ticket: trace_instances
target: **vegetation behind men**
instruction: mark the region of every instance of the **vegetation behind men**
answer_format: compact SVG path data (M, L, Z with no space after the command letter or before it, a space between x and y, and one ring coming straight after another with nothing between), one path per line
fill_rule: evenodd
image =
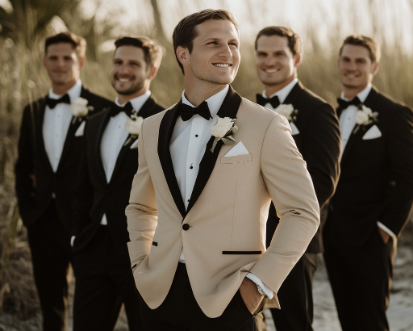
M111 102L92 93L83 86L79 78L80 70L84 67L86 44L85 40L69 32L54 35L46 39L43 63L52 84L48 94L24 108L18 147L18 157L15 169L16 173L16 190L21 218L28 230L28 240L31 251L34 276L43 315L43 330L65 330L66 321L69 265L74 261L70 248L70 228L76 175L81 157L81 139L75 135L77 131L87 118L89 112L96 112Z

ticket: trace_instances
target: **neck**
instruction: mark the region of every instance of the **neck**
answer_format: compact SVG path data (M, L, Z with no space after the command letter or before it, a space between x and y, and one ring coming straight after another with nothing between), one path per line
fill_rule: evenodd
M118 94L118 101L121 105L126 103L131 100L136 98L144 94L149 90L149 86L147 87L145 87L136 92L135 93L126 95L122 94Z
M265 85L265 94L266 92L267 97L269 97L274 94L281 90L293 81L297 76L295 74L288 79L284 81L281 83L274 85Z
M344 86L343 89L343 93L345 98L349 100L351 100L354 98L368 86L368 83L367 85L359 87L348 87Z
M53 93L57 94L58 95L62 95L64 94L74 86L77 82L77 80L76 80L66 84L56 84L52 83L52 89Z
M185 95L190 103L197 107L204 101L226 88L227 84L222 85L214 84L207 82L204 84L191 84L186 79L185 84Z

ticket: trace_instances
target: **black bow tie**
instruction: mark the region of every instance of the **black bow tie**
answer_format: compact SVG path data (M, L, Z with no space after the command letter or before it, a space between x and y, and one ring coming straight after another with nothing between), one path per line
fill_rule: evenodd
M275 110L280 104L281 104L278 97L276 95L271 98L266 98L261 95L262 94L257 94L256 96L257 102L259 105L264 106L268 103L270 103Z
M357 107L362 103L358 97L356 95L356 97L349 101L344 100L340 98L337 98L337 99L339 106L337 109L337 112L341 112L343 110L347 108L351 105L353 105Z
M117 115L121 112L123 111L127 115L128 115L130 118L133 112L133 108L130 102L128 102L122 107L121 107L115 104L111 106L110 112L110 116L113 117Z
M203 101L199 106L195 108L181 102L179 105L179 113L183 121L187 121L192 118L193 115L199 115L203 117L204 119L208 120L212 117L206 101Z
M50 109L54 109L57 104L62 103L70 104L70 98L68 94L65 94L64 96L59 99L51 99L48 95L45 100L47 105Z

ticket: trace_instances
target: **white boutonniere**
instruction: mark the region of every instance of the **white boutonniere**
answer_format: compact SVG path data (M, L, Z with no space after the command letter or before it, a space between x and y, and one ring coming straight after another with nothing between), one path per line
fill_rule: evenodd
M232 135L238 131L238 127L234 124L235 119L232 119L228 117L223 118L217 117L217 122L214 127L211 128L211 135L215 137L212 147L210 150L213 153L218 142L220 139L226 145L233 145L236 141Z
M125 122L125 126L130 135L131 135L124 145L125 147L132 139L136 139L139 135L141 131L142 124L144 120L142 116L137 116L137 114L135 110L133 110L133 114L132 114L130 119Z
M374 123L378 122L378 113L376 112L372 112L372 110L361 103L355 115L355 121L357 124L357 126L353 133L357 133L357 132L362 125L364 127L372 123Z
M293 123L296 121L298 113L298 109L294 109L293 105L289 104L281 104L273 111L275 111L281 115L282 115L287 118L288 121Z
M92 106L87 106L88 102L88 100L80 97L70 103L70 109L74 117L72 123L73 125L77 120L81 121L88 115L89 111L93 111L94 107Z

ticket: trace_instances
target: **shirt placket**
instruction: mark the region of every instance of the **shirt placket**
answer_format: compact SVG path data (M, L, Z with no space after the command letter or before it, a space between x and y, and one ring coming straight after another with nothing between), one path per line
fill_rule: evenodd
M59 163L62 151L62 132L63 126L62 124L63 120L63 116L62 111L59 106L58 104L53 112L54 114L54 124L55 122L54 129L53 140L54 144L53 148L54 152L53 154L54 160L54 168L55 172Z
M187 157L186 162L186 179L185 202L185 206L188 207L189 202L195 183L199 169L200 160L197 160L198 151L200 147L200 143L205 120L199 116L194 116L192 119L189 141Z
M115 128L115 133L113 138L111 141L109 152L109 158L108 167L109 173L107 179L108 183L110 181L111 177L113 174L115 163L115 161L117 158L115 154L117 144L118 145L119 141L122 131L122 117L118 117Z

